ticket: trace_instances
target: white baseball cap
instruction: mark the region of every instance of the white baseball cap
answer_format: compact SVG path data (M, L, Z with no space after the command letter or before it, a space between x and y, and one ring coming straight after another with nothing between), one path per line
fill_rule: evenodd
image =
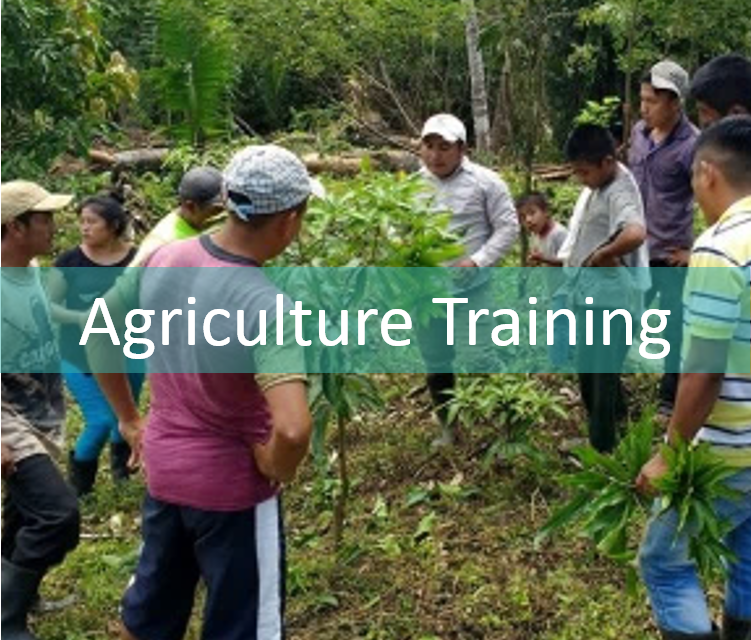
M424 124L421 135L421 140L430 135L437 135L450 143L454 143L460 141L465 144L467 138L466 129L461 120L450 114L443 113L431 116Z
M655 89L667 90L672 92L682 99L686 98L689 88L689 75L686 70L676 63L670 60L664 60L654 65L650 70L651 84Z

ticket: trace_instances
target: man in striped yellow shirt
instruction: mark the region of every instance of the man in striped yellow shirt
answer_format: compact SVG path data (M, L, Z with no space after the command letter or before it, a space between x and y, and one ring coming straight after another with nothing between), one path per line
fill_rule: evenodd
M711 443L718 456L739 470L727 483L741 494L737 501L718 500L714 507L718 515L734 526L725 541L738 558L730 567L721 637L712 623L704 593L688 551L686 536L676 537L678 517L674 510L662 513L651 520L640 553L640 567L650 596L654 615L665 640L696 639L751 640L751 246L751 116L737 116L723 120L704 131L697 144L693 170L693 185L696 197L710 226L694 244L684 296L684 358L676 405L668 430L669 440L697 440ZM659 453L644 467L637 483L645 491L666 471L666 464Z

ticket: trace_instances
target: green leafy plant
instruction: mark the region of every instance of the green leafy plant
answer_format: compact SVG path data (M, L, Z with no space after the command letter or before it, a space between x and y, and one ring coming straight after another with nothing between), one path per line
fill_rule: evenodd
M715 573L726 574L727 561L735 560L732 551L724 544L723 540L729 529L728 523L718 519L713 509L713 503L720 498L732 500L738 497L738 493L726 486L725 481L737 471L717 458L709 444L705 443L696 446L681 442L675 447L662 446L661 451L669 469L668 473L655 483L661 494L660 507L663 512L674 509L679 517L678 534L689 533L689 551L704 576Z
M575 119L574 124L579 125L592 124L601 126L606 128L610 126L617 115L621 104L620 98L616 96L607 96L600 102L590 100L586 102L585 106Z
M202 143L207 137L226 130L230 124L229 107L230 89L236 72L234 30L221 3L214 0L160 0L157 9L157 50L162 60L161 65L150 70L148 77L153 83L162 102L170 112L181 116L173 127L176 133L196 144Z
M599 453L590 446L579 448L574 453L581 468L578 472L562 477L561 482L575 491L565 505L555 511L535 537L536 546L556 531L576 523L580 531L594 542L599 552L618 563L628 566L630 582L635 582L633 563L638 548L631 533L634 526L642 521L650 510L653 501L638 491L635 482L642 468L652 458L654 437L654 414L646 411L611 455ZM726 527L713 510L713 502L720 498L732 498L734 493L725 486L725 480L735 472L714 455L707 444L678 443L674 448L663 444L661 451L670 471L655 484L660 493L660 513L677 508L679 519L676 536L689 535L690 552L704 576L716 571L725 572L725 561L732 559L730 552L722 542Z
M325 373L314 378L310 398L314 421L313 442L312 446L314 458L319 468L325 468L326 460L326 437L328 428L332 421L336 423L336 444L339 481L340 485L334 508L334 519L333 523L335 544L339 549L342 538L350 487L346 438L347 425L359 411L370 409L380 409L383 405L378 389L371 378L358 374L345 374Z
M526 376L490 375L468 378L461 378L448 407L448 422L459 420L468 427L481 423L498 424L501 430L499 436L490 446L485 455L483 463L487 469L496 459L510 461L522 456L538 463L544 463L544 453L534 445L531 439L532 427L543 423L553 417L565 418L566 413L559 396L550 392L534 379Z
M463 252L457 236L448 230L449 213L438 213L433 210L430 198L424 196L425 186L420 177L367 171L346 183L342 192L332 192L325 200L312 200L299 241L284 258L293 264L320 266L373 266L406 267L436 266L461 256Z
M429 198L421 197L425 187L419 178L365 171L364 175L349 182L345 194L332 194L325 199L313 201L307 215L302 237L286 263L333 267L352 267L347 269L297 270L281 265L274 276L281 289L295 292L296 297L305 299L314 319L322 309L333 324L338 316L337 310L357 308L368 295L370 283L382 290L376 293L380 300L416 296L415 290L425 293L427 277L412 270L394 270L369 280L367 266L408 267L431 267L460 256L464 252L456 236L447 230L450 215L432 211ZM340 488L334 508L334 536L337 547L341 542L350 483L347 461L346 429L356 412L363 409L375 409L383 406L378 389L369 377L353 373L331 373L331 371L346 371L346 362L334 367L331 358L343 357L341 353L325 349L308 354L314 361L314 368L322 372L315 380L312 393L314 420L313 452L320 469L324 468L326 435L329 424L335 422L337 426L336 443Z

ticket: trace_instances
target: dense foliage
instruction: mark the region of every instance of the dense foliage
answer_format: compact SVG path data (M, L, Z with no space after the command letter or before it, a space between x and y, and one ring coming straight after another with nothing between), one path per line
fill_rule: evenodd
M123 128L161 128L195 142L239 127L262 134L286 128L320 129L338 122L337 133L360 121L378 129L414 135L426 113L450 109L471 123L469 76L464 29L466 4L458 0L193 0L116 2L112 0L7 0L2 13L2 82L6 90L2 110L3 179L45 170L60 151L80 151L96 133L113 143ZM476 0L494 147L521 160L555 153L572 120L586 102L617 94L628 104L642 71L655 60L668 54L692 70L712 55L731 50L747 50L751 45L751 14L743 4L732 0L673 2L622 0Z

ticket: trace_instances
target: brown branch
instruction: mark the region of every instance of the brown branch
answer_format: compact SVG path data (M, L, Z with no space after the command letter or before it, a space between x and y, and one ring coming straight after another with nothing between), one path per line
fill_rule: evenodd
M348 117L357 125L365 129L377 137L383 140L393 146L404 150L414 155L418 155L417 151L413 148L389 136L356 116L350 107L346 107Z

